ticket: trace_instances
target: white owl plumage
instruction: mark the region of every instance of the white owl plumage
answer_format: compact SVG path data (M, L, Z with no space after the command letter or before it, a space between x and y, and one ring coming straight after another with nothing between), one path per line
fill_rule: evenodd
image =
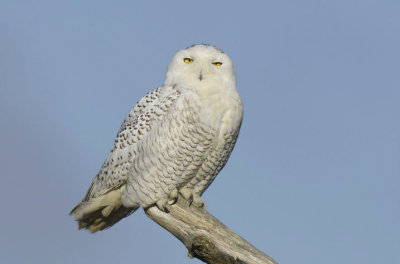
M187 199L191 199L196 206L203 205L200 197L226 163L234 146L241 126L243 109L241 101L236 89L236 80L232 62L228 55L212 45L199 44L191 46L176 53L168 67L165 84L144 96L133 108L121 126L112 149L84 198L70 213L78 222L80 228L85 228L93 232L107 228L141 207L145 208L156 204L161 210L165 210L166 204L175 201L179 192Z

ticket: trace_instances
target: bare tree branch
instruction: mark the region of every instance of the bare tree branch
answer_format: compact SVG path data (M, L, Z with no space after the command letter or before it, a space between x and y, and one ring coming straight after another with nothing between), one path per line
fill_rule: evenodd
M224 225L204 209L193 206L189 206L189 202L179 195L178 202L173 205L168 205L168 213L163 212L155 206L145 209L146 215L156 222L175 236L186 246L189 252L189 257L195 257L207 263L214 264L227 264L231 263L252 264L278 264L274 260L254 247L249 243Z

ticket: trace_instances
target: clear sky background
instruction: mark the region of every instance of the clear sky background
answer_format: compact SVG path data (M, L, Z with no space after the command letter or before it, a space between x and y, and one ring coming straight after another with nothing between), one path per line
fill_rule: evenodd
M184 245L148 218L140 210L108 230L94 234L79 230L68 213L83 196L111 148L119 126L130 109L144 94L162 84L167 65L176 51L194 43L207 43L217 45L232 57L236 69L238 90L243 99L245 116L238 142L227 165L203 196L211 213L258 248L281 263L333 264L342 263L400 263L400 2L396 0L275 1L82 1L2 1L0 8L0 263L201 263L187 258Z

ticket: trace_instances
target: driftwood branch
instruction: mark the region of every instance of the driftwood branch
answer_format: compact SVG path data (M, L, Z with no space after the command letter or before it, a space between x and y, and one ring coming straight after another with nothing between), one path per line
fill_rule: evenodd
M195 257L207 263L214 264L227 264L231 263L256 264L278 264L274 260L254 247L249 243L224 225L204 209L193 206L189 206L189 202L180 195L176 204L172 205L168 205L168 213L163 212L155 206L145 209L145 214L175 236L186 246L189 252L189 257Z

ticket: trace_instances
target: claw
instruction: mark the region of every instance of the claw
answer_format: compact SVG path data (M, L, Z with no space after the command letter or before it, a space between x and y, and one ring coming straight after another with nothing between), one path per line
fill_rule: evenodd
M203 207L204 205L204 203L201 198L199 194L195 193L193 195L193 205L195 205L197 207Z
M166 213L168 213L169 212L167 208L168 198L163 198L161 199L156 202L156 207L157 205L158 209Z
M168 204L171 205L175 204L178 198L178 189L174 189L170 194L169 197Z
M194 190L187 187L184 187L180 189L179 192L183 197L185 199L190 202L188 203L191 204L193 200L193 194Z
M193 204L194 205L197 207L203 207L204 205L204 203L201 198L200 195L194 192L194 189L191 189L187 187L183 187L183 188L179 190L179 192L185 199L189 201L189 206Z

